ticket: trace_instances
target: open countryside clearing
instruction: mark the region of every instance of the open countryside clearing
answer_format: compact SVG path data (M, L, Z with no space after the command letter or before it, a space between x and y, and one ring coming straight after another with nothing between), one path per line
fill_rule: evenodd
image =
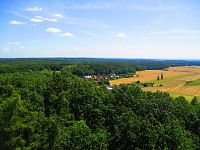
M115 80L111 80L110 83L114 85L126 84L139 81L143 83L146 82L154 82L154 86L152 87L148 87L142 88L146 91L165 91L171 93L173 96L180 95L191 97L196 96L200 96L200 84L198 84L200 79L200 67L198 66L184 66L182 67L172 67L162 70L151 70L139 71L137 72L135 77L127 78L123 78ZM158 75L160 75L163 74L164 78L163 80L157 80ZM188 83L190 84L185 84Z

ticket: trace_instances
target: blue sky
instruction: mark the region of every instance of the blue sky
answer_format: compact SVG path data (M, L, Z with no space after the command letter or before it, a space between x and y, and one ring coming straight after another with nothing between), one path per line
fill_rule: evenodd
M149 58L186 59L200 59L200 0L50 0L0 0L0 57L80 57L133 58Z

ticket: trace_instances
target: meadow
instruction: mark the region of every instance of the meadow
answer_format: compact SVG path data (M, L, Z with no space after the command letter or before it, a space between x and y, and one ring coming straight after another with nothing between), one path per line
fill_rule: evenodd
M174 97L181 96L185 96L188 100L192 99L192 97L196 96L200 97L200 67L198 66L184 66L180 67L170 67L163 70L152 70L138 71L134 77L128 78L123 78L115 80L110 81L111 84L115 85L126 84L139 81L143 83L146 82L153 82L155 86L151 87L144 87L143 89L146 91L163 91L168 92ZM157 77L161 75L162 73L163 75L163 80L157 80Z

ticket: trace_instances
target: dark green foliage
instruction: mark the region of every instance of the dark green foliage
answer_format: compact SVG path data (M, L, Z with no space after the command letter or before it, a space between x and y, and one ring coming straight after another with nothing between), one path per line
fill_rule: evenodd
M193 105L199 105L200 103L199 99L195 96L192 100L191 103Z
M162 72L161 74L161 80L165 79L164 78L164 76Z
M13 87L9 85L3 86L0 85L0 97L4 97L5 96L6 97L10 97L12 95L13 91Z
M160 80L160 76L158 74L157 79L158 80Z

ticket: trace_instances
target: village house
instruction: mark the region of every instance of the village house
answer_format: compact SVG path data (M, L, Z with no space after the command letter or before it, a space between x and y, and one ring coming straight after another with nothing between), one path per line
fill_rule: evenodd
M84 76L84 79L87 80L92 80L92 76L90 75L86 76Z

